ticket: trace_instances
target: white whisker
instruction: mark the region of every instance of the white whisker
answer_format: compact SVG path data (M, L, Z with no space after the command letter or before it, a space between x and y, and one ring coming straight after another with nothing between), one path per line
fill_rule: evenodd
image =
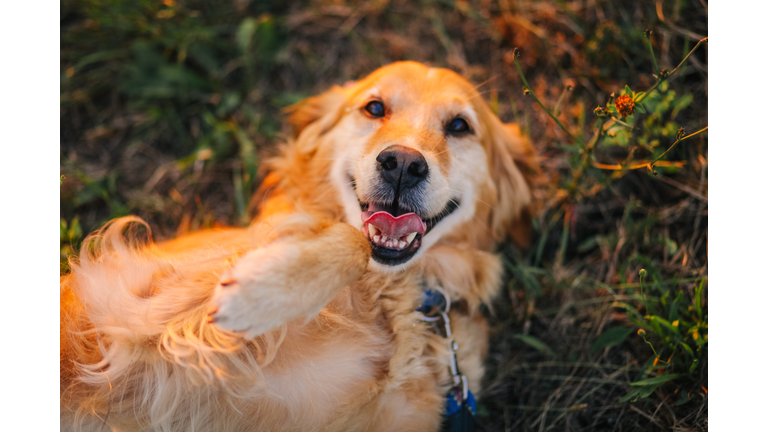
M465 144L458 147L452 149L450 148L447 149L438 153L436 153L432 156L436 156L451 150L462 150L470 145L471 144Z
M321 160L338 161L342 161L355 162L356 160L357 159L349 158L317 158L317 160Z
M444 187L439 190L447 190L461 194L463 192L462 191L454 189L448 187ZM495 209L495 207L484 201L479 199L480 198L475 198L475 202L476 201L480 202L488 206L489 208L494 209ZM452 198L451 200L454 201L456 200Z

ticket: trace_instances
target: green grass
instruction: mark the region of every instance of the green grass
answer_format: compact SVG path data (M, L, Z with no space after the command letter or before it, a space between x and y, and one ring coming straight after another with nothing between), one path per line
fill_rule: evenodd
M651 41L651 32L647 30L645 34L654 68L656 82L646 91L635 93L626 84L620 95L611 94L605 107L598 106L593 110L597 118L590 138L581 130L574 134L558 117L567 88L563 91L554 108L549 110L530 88L518 61L519 51L516 47L512 59L524 85L524 94L531 96L569 138L579 157L571 159L571 176L562 181L557 195L562 199L561 209L552 220L570 214L573 206L584 196L584 183L591 181L602 187L609 188L616 179L632 170L645 168L655 176L659 175L654 166L680 142L705 131L707 127L687 136L682 128L677 129L674 142L667 148L660 146L655 136L669 136L676 130L675 117L694 100L690 93L678 98L674 91L668 90L668 80L706 39L702 39L675 69L659 71ZM702 297L706 276L702 279L692 296L682 291L673 291L663 285L652 284L658 296L645 296L643 280L649 272L642 268L639 272L641 297L635 301L616 301L612 306L624 309L634 325L640 328L637 332L654 353L645 363L638 379L629 384L634 388L618 402L635 401L649 396L662 385L672 385L692 378L695 370L707 357L707 315L703 312ZM633 332L631 327L614 327L601 334L592 345L591 353L620 345ZM619 146L627 147L631 140L634 146L623 160L611 164L599 163L596 153L604 147ZM618 244L617 235L606 237L594 236L579 244L579 250L586 251L600 243ZM653 217L637 224L628 218L627 229L629 236L641 232L656 221ZM531 336L520 335L515 336L534 348L551 355L552 351L542 342ZM542 291L535 278L527 277L536 271L520 272L519 267L513 272L529 282L527 288L537 294ZM678 249L677 243L661 234L654 240L673 255ZM653 267L653 259L642 255L632 255L621 265L624 270L635 260ZM569 225L565 225L557 257L558 265L562 262L568 239ZM535 264L539 264L550 221L537 249ZM652 267L651 276L654 281L661 281L664 275ZM647 154L643 162L632 160L638 150ZM616 174L607 178L593 168L612 171ZM682 404L690 399L689 393L683 392L677 402ZM686 161L676 161L670 165L676 169L684 165ZM658 352L646 337L646 333L660 347ZM642 132L637 126L639 117L644 117ZM633 202L626 209L631 210Z
M483 396L478 405L478 430L703 430L707 423L707 134L693 134L707 126L706 44L702 44L668 79L658 80L662 69L673 70L707 32L707 17L699 1L662 2L666 24L659 19L655 2L500 1L449 1L325 3L238 0L233 2L64 0L61 9L61 269L86 234L118 215L136 214L149 222L157 239L216 225L244 225L250 220L249 199L264 175L260 162L274 153L286 130L280 109L330 86L359 78L383 64L399 60L414 60L455 70L473 81L501 119L519 123L541 156L546 181L537 188L538 208L531 247L524 250L509 244L501 248L507 271L506 288L488 316L493 329ZM631 116L618 117L614 101L627 93L640 105ZM652 167L628 168L659 159Z

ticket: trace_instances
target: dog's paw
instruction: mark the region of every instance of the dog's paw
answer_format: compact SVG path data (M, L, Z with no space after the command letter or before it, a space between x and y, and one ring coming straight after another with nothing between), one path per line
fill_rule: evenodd
M247 338L252 338L284 324L298 313L288 286L288 277L281 269L285 268L285 260L289 258L286 250L272 246L250 252L242 258L229 270L222 275L215 289L208 320L221 329L245 333Z

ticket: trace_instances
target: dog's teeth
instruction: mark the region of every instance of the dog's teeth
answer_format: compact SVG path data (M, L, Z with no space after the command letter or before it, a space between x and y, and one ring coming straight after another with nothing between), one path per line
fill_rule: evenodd
M417 233L416 232L408 234L406 240L407 244L411 244L415 237L416 237Z
M369 224L368 227L368 231L371 241L377 245L391 249L405 250L414 240L417 233L412 233L406 236L406 241L395 238L389 237L380 233L380 231Z

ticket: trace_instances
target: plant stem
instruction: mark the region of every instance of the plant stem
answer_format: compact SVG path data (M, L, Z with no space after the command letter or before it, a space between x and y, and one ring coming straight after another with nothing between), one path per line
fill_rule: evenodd
M703 132L708 129L708 126L704 128L689 135L687 135L678 139L663 153L658 157L651 162L650 165L651 170L653 166L653 165L663 157L676 146L677 143L684 140Z
M665 81L675 73L687 60L696 50L700 44L707 41L709 37L705 37L699 41L680 63L677 67L670 72L664 77L660 76L656 83L635 101L637 103L641 102L645 97L658 87L661 83Z
M529 85L524 75L518 62L515 56L514 62L518 72L525 87L529 92L530 94L539 105L556 123L571 139L574 143L579 144L582 142L574 136L560 121L549 109L547 109L535 94Z
M654 69L657 75L661 72L659 68L656 60L654 51L653 49L651 40L650 35L648 35L647 40L651 55L652 61L653 61Z
M660 359L660 358L653 346L650 342L646 339L644 334L641 335L641 336L645 342L647 344L650 346L653 352L656 359L660 362L667 363Z
M566 85L563 90L553 110L553 112L555 115L559 114L559 108L563 101L566 93L568 92L568 88Z
M627 165L611 164L604 164L597 162L592 163L592 166L599 169L618 171L626 170L627 171L634 170L642 168L647 168L651 162L649 161L643 161L636 164L628 166ZM672 166L680 168L687 162L685 161L661 161L653 164L655 166L668 167Z
M633 129L633 126L631 126L625 122L622 121L613 116L610 118L615 122L620 125L622 125L631 130Z
M579 180L584 170L587 166L589 161L589 156L592 149L601 141L604 136L604 132L603 127L606 120L604 117L599 117L597 127L598 133L594 135L590 141L582 150L583 154L580 165L574 173L573 179L568 188L569 193L573 193L576 189Z
M615 165L611 165L594 162L592 165L597 168L601 169L618 171L619 170L633 170L647 167L652 171L654 165L665 166L675 166L679 163L683 163L685 161L677 162L662 162L664 163L658 161L675 147L679 142L694 136L707 130L708 126L689 135L687 135L675 141L667 150L654 160L649 162L644 162L629 166Z

